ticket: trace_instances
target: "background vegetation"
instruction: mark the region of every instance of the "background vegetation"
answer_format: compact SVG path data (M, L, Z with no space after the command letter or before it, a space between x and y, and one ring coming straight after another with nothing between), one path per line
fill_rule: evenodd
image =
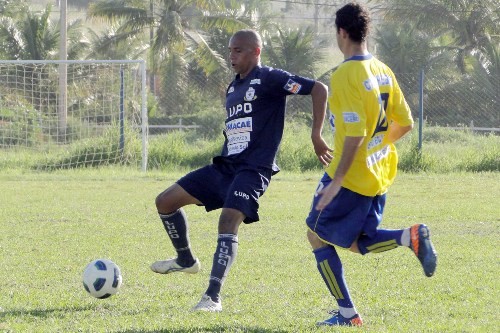
M414 173L423 172L437 173L460 172L500 172L500 136L493 134L476 134L465 129L461 131L436 127L428 127L423 132L424 143L422 151L418 149L418 133L416 129L396 144L400 156L399 163L400 170ZM24 150L7 150L0 157L0 170L18 169L23 170L50 170L105 166L110 165L139 167L141 163L141 141L128 128L124 150L118 149L119 133L117 129L108 131L98 139L79 140L68 146L51 152ZM189 131L175 131L167 134L151 136L149 140L148 171L161 170L168 171L193 169L210 163L212 157L220 153L223 142L223 136L215 133L213 137L200 136L194 129ZM278 164L283 170L297 172L318 171L322 168L314 153L310 139L310 128L300 123L289 123L285 128L284 137L277 158ZM328 140L334 140L326 128L323 136Z
M225 58L227 42L233 32L242 28L253 28L260 31L264 39L263 63L296 73L328 81L329 73L343 59L336 46L333 23L335 12L343 3L317 0L291 1L259 0L186 0L182 1L164 0L137 1L129 0L69 0L68 59L146 59L148 66L148 87L154 98L149 99L150 117L173 123L180 117L202 118L205 104L218 105L231 75ZM421 70L442 81L437 86L427 85L427 123L445 125L458 111L465 112L479 125L487 127L500 127L500 7L496 0L473 0L459 1L437 0L418 2L407 0L370 0L365 2L372 12L373 28L370 50L404 79L404 88L416 86ZM18 1L0 0L0 59L59 59L59 8L47 0ZM309 121L308 116L300 113L304 106L299 107L291 101L289 116ZM465 100L443 99L458 90L468 92ZM192 96L198 96L198 102L192 102ZM462 118L454 122L465 124Z

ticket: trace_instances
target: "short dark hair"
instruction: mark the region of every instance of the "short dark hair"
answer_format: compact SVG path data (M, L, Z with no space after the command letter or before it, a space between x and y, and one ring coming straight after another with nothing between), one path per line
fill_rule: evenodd
M250 29L243 29L234 33L233 37L241 37L245 39L252 45L256 47L262 48L262 40L260 35L257 31Z
M338 33L342 27L348 34L350 39L356 42L360 43L366 40L369 31L371 19L368 10L360 4L355 2L351 2L339 9L336 13L335 23Z

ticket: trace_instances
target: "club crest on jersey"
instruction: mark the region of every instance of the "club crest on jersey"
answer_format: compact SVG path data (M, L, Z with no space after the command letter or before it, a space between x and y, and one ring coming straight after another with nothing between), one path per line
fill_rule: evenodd
M291 79L290 78L284 87L284 89L294 94L297 94L300 90L302 86L298 83L294 81Z
M233 92L234 92L234 86L231 86L228 90L227 94L228 93L229 94Z
M256 99L258 97L256 96L255 95L255 89L251 87L249 87L245 94L244 100L247 101L252 101Z

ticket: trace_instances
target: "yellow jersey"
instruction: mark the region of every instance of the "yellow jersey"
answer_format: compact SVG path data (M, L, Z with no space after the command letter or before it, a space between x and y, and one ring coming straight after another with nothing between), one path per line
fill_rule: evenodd
M333 117L335 130L333 160L326 170L329 176L333 178L343 151L345 136L364 137L365 138L355 157L354 161L342 182L342 186L362 195L373 196L385 193L394 180L397 170L398 156L394 144L386 144L383 139L387 133L388 126L393 120L402 126L412 125L413 121L409 107L405 100L401 90L391 69L371 55L355 56L345 60L331 76L330 85L329 107Z

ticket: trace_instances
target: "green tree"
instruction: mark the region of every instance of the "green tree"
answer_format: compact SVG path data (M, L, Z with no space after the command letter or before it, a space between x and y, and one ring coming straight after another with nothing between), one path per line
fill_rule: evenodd
M161 80L159 95L168 93L176 95L176 101L181 102L186 93L188 86L187 77L190 73L190 69L196 68L207 76L217 71L227 70L227 63L223 56L218 52L210 47L210 40L201 28L210 29L220 29L226 31L231 31L248 26L231 14L231 10L237 12L236 8L243 7L235 1L213 0L152 0L148 2L136 0L98 0L90 5L88 15L92 18L103 18L120 24L113 35L109 34L102 41L116 47L136 41L137 45L143 45L142 55L148 57L149 72L153 82L155 76L160 74ZM164 114L175 113L180 111L178 107L174 108L166 108ZM168 82L162 79L168 77Z
M28 4L26 0L0 0L0 15L2 16L13 17L23 12L28 6Z
M11 17L5 16L0 19L0 40L2 40L2 51L5 59L20 60L44 60L57 59L59 52L59 40L60 34L59 23L51 21L50 17L51 13L51 7L49 4L41 14L35 13L28 9L16 14ZM85 40L81 38L80 27L80 21L73 21L68 28L68 59L77 59L81 53L85 50L87 44Z
M440 48L453 53L455 62L461 73L466 73L473 68L473 60L478 61L486 69L494 62L489 51L492 44L497 46L500 42L500 6L497 0L424 0L420 1L406 0L379 0L374 2L383 4L382 10L388 20L396 23L405 22L410 22L414 24L415 28L425 32L432 36L448 36L447 43L439 45Z
M273 67L280 68L293 73L309 77L315 78L317 66L322 62L324 56L325 46L323 42L316 46L314 28L310 26L305 28L282 28L276 25L275 32L277 33L268 35L265 39L265 45L263 51L263 62ZM289 99L287 106L287 116L304 118L306 121L310 121L311 117L310 113L311 103L309 98L304 98L298 97Z
M312 27L300 28L293 29L277 27L276 34L268 36L265 40L265 46L263 56L266 63L274 67L280 68L298 74L311 77L315 76L316 65L320 63L323 59L323 53L325 49L324 42L318 46L314 46L315 42L315 34Z
M411 61L415 60L435 77L436 82L443 82L440 86L430 87L428 93L428 105L433 108L431 115L439 115L443 121L447 119L459 119L463 124L472 118L483 126L500 126L500 116L497 111L500 106L500 59L499 55L500 41L500 2L493 0L463 0L459 1L443 0L424 0L420 1L402 0L378 0L379 8L386 19L392 24L392 28L387 31L380 30L377 36L379 51L392 50L380 58L394 66L394 62L406 67L411 66ZM463 100L448 100L443 97L456 95L458 91L467 91L470 97ZM395 33L392 47L386 43L392 39L386 36L391 33ZM454 67L447 65L447 63L455 63ZM452 61L438 61L448 58ZM416 45L412 45L412 38Z
M134 38L130 38L127 43L123 42L118 43L116 36L120 33L118 32L119 26L118 22L108 25L105 30L98 33L91 29L88 29L87 35L89 39L90 46L90 50L87 55L87 59L102 59L106 60L121 59L135 59L140 58L147 48L147 44L144 39Z

